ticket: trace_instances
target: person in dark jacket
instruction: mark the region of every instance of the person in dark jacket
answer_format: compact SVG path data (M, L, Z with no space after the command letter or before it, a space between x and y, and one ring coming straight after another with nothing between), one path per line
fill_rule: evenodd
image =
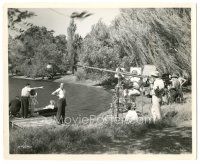
M10 101L9 106L9 113L13 116L17 116L19 114L21 106L21 102L19 96L16 96L16 98Z

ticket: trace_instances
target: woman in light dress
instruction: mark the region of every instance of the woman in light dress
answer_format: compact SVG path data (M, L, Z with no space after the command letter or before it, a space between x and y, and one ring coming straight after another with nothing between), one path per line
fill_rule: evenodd
M153 119L154 122L158 121L156 120L160 120L162 119L161 112L161 104L162 96L164 89L164 81L160 78L159 77L159 72L158 71L154 72L151 76L152 77L154 82L153 81L152 92L152 103L151 112Z

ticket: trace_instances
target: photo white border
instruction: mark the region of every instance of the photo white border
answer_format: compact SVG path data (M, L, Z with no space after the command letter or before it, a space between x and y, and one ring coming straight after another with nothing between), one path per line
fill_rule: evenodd
M196 87L197 89L196 82L196 48L196 4L192 3L151 3L146 3L95 3L51 3L8 3L4 4L4 18L3 29L4 33L3 52L3 74L4 79L3 98L4 98L3 105L3 116L4 127L3 131L4 143L4 159L45 159L50 160L54 159L65 160L142 160L161 160L166 159L175 160L192 159L196 159L196 115ZM191 30L192 38L191 36L192 48L191 46L192 54L192 154L182 154L178 155L162 154L130 154L124 155L120 154L106 155L102 154L98 155L94 154L89 155L85 154L81 155L77 155L61 154L63 155L51 154L46 155L40 154L32 154L24 155L9 154L9 130L8 107L8 50L8 39L7 16L7 8L12 8L10 7L17 8L175 8L191 8L191 19L192 17L191 26Z

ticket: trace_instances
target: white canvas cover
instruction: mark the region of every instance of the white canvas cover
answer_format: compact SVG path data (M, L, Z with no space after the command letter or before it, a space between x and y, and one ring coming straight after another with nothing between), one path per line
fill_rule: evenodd
M157 69L155 65L144 65L144 66L143 70L142 75L147 76L151 76L156 70L157 72Z

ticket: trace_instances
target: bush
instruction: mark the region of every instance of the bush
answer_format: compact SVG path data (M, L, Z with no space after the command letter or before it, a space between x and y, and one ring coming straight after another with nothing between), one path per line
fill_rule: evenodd
M86 80L87 79L87 75L85 71L83 70L85 69L82 69L78 70L75 74L77 82L78 81Z

